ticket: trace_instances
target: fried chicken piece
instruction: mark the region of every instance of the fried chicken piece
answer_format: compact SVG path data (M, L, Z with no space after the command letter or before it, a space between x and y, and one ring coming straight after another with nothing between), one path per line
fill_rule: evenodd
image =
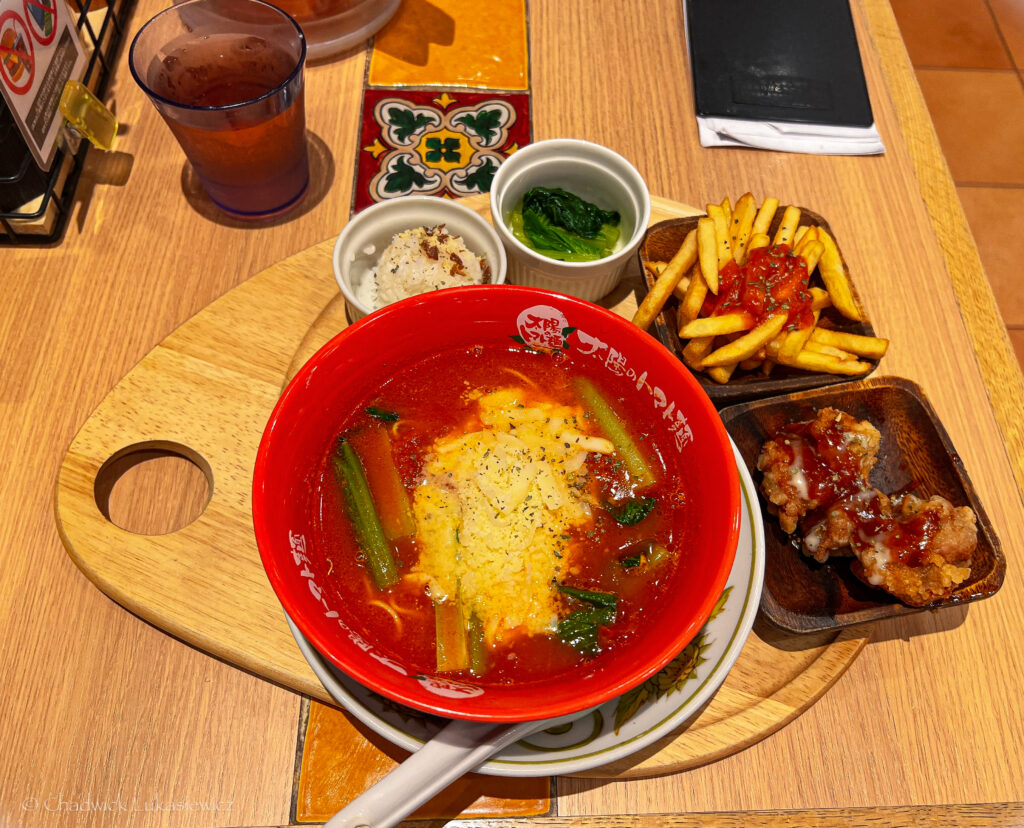
M908 494L893 502L893 517L885 521L876 534L868 535L861 531L851 536L851 545L857 559L851 566L853 573L870 585L883 588L908 605L923 606L951 596L954 589L969 577L971 557L977 545L976 515L969 507L955 507L941 496L934 496L927 500Z
M793 533L802 517L810 511L826 506L864 487L875 463L880 437L878 430L869 421L860 421L845 413L832 408L822 408L814 420L785 426L763 445L756 467L764 473L761 485L762 494L775 506L782 529L788 533Z
M970 578L970 561L977 544L976 516L969 507L956 507L938 495L926 500L911 494L887 495L867 483L869 474L875 464L881 434L872 424L831 408L821 409L814 420L783 427L763 446L756 465L763 475L760 489L775 509L783 530L792 534L800 525L804 532L802 552L823 564L832 556L854 556L850 571L866 583L886 590L909 606L922 606L950 597L956 587Z
M874 487L866 486L849 496L830 505L822 518L805 531L802 547L803 553L822 563L826 562L830 556L849 557L855 555L851 545L855 532L861 528L865 520L883 520L892 516L893 512L891 501L887 495Z
M806 486L802 489L798 487L795 474L792 469L792 453L778 441L769 439L763 446L757 461L757 468L764 473L761 483L761 492L774 505L783 531L791 534L796 530L798 522L807 510L817 505L809 500L806 495Z

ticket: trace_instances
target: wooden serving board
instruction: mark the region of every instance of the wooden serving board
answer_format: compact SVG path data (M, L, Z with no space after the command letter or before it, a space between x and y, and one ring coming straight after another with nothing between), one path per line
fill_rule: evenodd
M121 380L86 422L67 451L56 486L56 512L59 530L71 558L104 593L153 625L217 657L317 700L333 703L298 650L260 562L251 523L251 479L256 452L266 421L288 377L319 347L348 323L332 271L333 238L264 270L217 300L167 337ZM759 622L724 685L698 717L657 744L625 760L582 774L593 777L626 777L664 773L706 763L747 747L785 725L824 694L855 658L868 639L860 629L798 637L784 635ZM141 535L120 528L107 518L100 506L112 472L127 455L157 449L179 454L195 462L210 481L211 498L196 521L167 535ZM626 316L636 308L630 287L641 283L635 266L611 304ZM692 207L654 198L651 222L697 213ZM489 217L487 197L471 197L465 203Z

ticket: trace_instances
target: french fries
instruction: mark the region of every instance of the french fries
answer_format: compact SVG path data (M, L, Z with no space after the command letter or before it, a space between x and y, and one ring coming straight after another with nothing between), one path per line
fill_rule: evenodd
M733 218L730 227L732 248L734 260L741 265L745 264L747 260L747 249L752 236L752 230L756 215L757 209L752 193L746 193L738 201L732 214Z
M696 260L697 250L696 231L690 230L678 251L659 276L655 284L645 297L633 318L633 323L645 331L660 312L668 298L679 282L689 271Z
M705 285L709 287L714 286L713 293L717 293L719 268L718 259L718 248L716 238L717 234L714 220L710 217L698 219L697 235L698 251L701 272Z
M707 205L708 216L713 220L717 259L717 268L713 278L715 289L711 291L717 294L718 273L733 259L731 248L729 227L730 221L727 217L723 208L719 205ZM711 289L713 281L705 274L705 279Z
M762 204L757 213L752 229L752 234L767 236L768 230L779 205L778 199L772 198L767 198Z
M713 345L714 337L712 336L692 338L683 350L683 354L684 362L692 368L699 371L702 367L702 362L705 356L710 352Z
M696 319L705 300L709 289L704 277L702 268L696 265L691 269L690 281L680 305L679 312L679 320L680 324Z
M750 330L753 325L751 314L742 311L711 317L698 318L688 322L679 329L679 336L683 338L724 335Z
M851 353L856 355L873 359L879 359L886 353L888 346L888 340L820 328L816 328L810 333L810 338L819 344L831 346Z
M780 313L770 317L743 336L714 351L703 359L701 365L706 368L719 367L734 365L755 355L759 350L780 333L787 320L787 314Z
M834 241L824 230L820 230L819 237L824 246L821 258L819 272L836 308L846 317L855 321L863 321L863 314L852 294L852 289L849 281L846 276L842 261Z
M773 245L777 245L784 244L791 245L793 241L799 222L801 214L800 209L793 206L787 206L785 210L779 227L773 240Z
M752 193L745 193L733 203L729 198L706 205L708 215L701 217L669 262L646 262L653 284L634 317L634 323L646 330L672 296L677 299L676 315L684 362L694 370L705 372L714 382L727 383L736 373L757 372L767 378L776 365L810 371L856 376L867 374L888 349L888 340L833 330L836 318L865 321L834 240L824 227L816 225L795 206L780 207L779 199L767 198L758 206Z

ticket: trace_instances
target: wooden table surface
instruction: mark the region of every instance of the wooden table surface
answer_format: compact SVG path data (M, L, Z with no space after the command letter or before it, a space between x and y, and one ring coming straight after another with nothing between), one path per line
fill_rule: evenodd
M893 340L879 373L905 376L923 385L956 446L1003 543L1009 572L999 595L974 606L878 624L861 656L823 699L783 730L735 756L683 774L629 781L558 780L555 816L507 824L548 826L729 825L983 825L1024 825L1024 724L1016 675L1024 657L1019 553L1024 539L1022 381L886 0L852 0L876 120L889 152L876 158L833 158L699 147L678 0L610 5L578 0L532 0L529 11L534 138L579 137L605 144L632 159L655 194L696 205L749 191L810 207L828 218L841 243L875 327ZM110 95L124 128L111 155L90 152L71 226L60 246L2 252L3 270L0 517L0 672L6 679L0 709L0 825L267 826L288 824L301 697L195 651L135 618L94 588L66 555L55 526L52 497L57 468L77 429L118 380L161 339L213 300L265 267L337 233L350 208L365 51L308 68L306 97L317 184L300 213L273 226L247 227L221 219L195 199L179 148L131 79L122 53ZM143 471L114 503L124 514L153 526L175 518L163 500L132 496L149 485ZM129 35L165 3L142 0L129 25Z

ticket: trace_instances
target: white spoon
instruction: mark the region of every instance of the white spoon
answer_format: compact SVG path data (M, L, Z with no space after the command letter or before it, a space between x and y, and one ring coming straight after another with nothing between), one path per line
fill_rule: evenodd
M389 828L457 779L478 767L504 748L535 732L570 722L589 713L593 707L576 713L551 719L512 723L453 720L390 773L336 814L325 824L325 828ZM313 671L326 686L331 679L325 662L320 659L307 659ZM285 618L301 650L308 646L292 619L285 612Z
M545 729L578 717L583 713L556 719L511 723L499 723L453 720L417 751L377 783L354 800L326 823L324 828L390 828L461 776L478 767L498 751L538 730Z

